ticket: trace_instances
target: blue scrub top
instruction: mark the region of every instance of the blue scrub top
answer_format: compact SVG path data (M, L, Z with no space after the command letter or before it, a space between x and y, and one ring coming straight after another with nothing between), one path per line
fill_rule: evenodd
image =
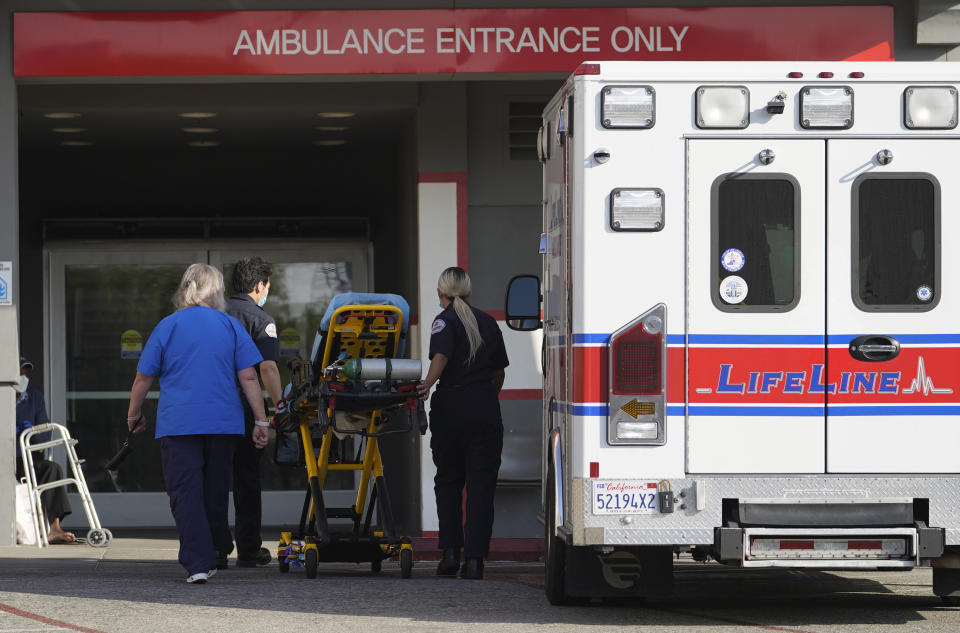
M201 434L244 434L243 412L236 385L238 371L259 364L263 359L254 343L239 321L220 311L203 306L194 306L177 311L163 319L152 332L144 347L137 369L141 373L159 378L160 394L155 437Z

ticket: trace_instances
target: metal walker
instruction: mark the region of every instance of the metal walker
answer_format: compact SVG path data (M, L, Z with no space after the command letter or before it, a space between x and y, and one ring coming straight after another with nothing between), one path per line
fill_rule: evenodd
M49 546L47 535L49 525L42 507L41 494L47 490L72 484L77 488L90 527L86 537L86 543L94 547L106 547L112 540L112 533L101 526L84 477L82 466L85 461L78 458L75 448L78 440L72 438L68 430L62 424L48 423L27 428L20 435L19 439L21 455L24 463L24 477L29 489L33 519L33 525L37 546L42 547ZM64 447L72 477L67 477L43 484L37 484L33 453L58 446ZM52 433L50 440L34 444L29 443L34 436L48 431Z

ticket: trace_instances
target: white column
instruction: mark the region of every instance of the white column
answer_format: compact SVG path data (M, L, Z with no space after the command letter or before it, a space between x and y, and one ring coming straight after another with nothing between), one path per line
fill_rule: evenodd
M418 311L420 322L420 357L424 364L424 375L428 366L430 330L433 319L441 310L436 293L437 281L443 269L457 264L457 184L453 182L420 182L418 188L419 300ZM438 531L438 523L433 482L435 471L430 446L430 435L429 430L421 445L421 475L422 529L426 532Z

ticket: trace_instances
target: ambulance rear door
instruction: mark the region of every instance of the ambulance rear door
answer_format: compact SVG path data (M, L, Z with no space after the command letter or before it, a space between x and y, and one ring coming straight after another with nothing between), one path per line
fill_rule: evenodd
M821 139L690 139L688 145L687 349L687 471L693 473L823 473L825 468L825 398L823 390L825 346L825 141Z
M828 237L827 314L828 359L827 432L827 471L839 473L960 473L960 295L957 282L960 271L960 251L951 238L960 234L960 180L956 167L960 140L934 139L843 139L827 141Z

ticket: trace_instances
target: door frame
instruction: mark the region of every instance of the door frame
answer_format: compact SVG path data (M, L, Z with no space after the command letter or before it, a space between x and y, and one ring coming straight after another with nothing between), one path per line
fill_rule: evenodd
M294 258L318 250L343 254L351 251L355 257L353 275L354 289L361 292L373 287L373 245L365 240L214 239L148 240L53 241L43 244L43 273L44 391L51 422L64 423L66 415L66 362L63 352L66 346L65 267L72 264L160 263L188 265L195 262L209 263L214 260L213 253L256 253L270 255L285 253ZM91 494L101 522L108 527L165 527L174 525L165 492L100 492ZM305 493L298 491L263 491L263 514L267 525L297 524ZM355 492L350 490L324 492L331 506L349 506L355 502ZM87 525L84 512L74 512L65 521L66 526ZM78 494L69 493L73 507L82 508ZM233 519L233 502L229 505L231 523ZM57 459L64 460L63 455L53 455Z

